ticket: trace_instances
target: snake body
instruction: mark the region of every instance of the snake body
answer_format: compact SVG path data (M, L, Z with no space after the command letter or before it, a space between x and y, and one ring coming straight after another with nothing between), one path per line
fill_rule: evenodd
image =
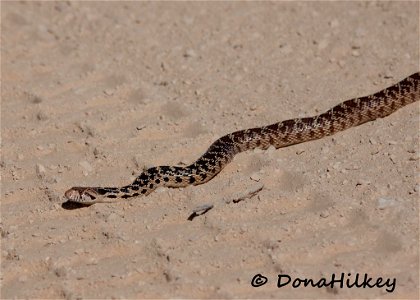
M221 171L233 158L237 153L257 148L266 149L271 145L277 148L284 147L332 135L338 132L376 119L385 117L402 107L420 99L420 73L416 73L399 82L374 94L345 101L335 106L324 113L311 117L291 119L266 126L237 131L226 135L215 141L202 156L189 166L161 166L149 168L143 172L129 185L121 187L73 187L65 192L65 198L70 201L88 205L100 202L109 202L149 194L158 187L162 186L176 188L202 184L209 181Z

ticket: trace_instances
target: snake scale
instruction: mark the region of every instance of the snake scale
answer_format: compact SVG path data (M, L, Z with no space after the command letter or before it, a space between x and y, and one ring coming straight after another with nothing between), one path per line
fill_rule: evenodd
M143 195L147 195L160 186L171 187L175 188L201 184L209 181L221 171L233 158L237 154L244 151L257 148L266 149L272 144L276 149L332 135L340 131L363 124L363 123L387 116L404 106L420 100L420 73L415 73L396 84L368 96L355 98L341 103L321 114L311 117L291 119L266 126L237 131L226 135L215 141L202 156L189 166L161 166L149 168L143 172L129 185L121 187L74 187L66 191L64 197L69 201L88 205L100 202L111 202Z

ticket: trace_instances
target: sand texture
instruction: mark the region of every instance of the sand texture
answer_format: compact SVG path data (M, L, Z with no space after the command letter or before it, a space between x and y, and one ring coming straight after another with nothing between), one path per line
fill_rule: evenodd
M147 196L111 204L99 204L77 209L63 209L63 192L73 186L121 186L132 182L142 169L153 166L189 164L199 157L215 139L232 131L265 125L288 119L318 114L345 100L374 93L419 71L419 2L218 2L214 3L78 2L28 2L1 2L1 175L1 298L237 298L419 298L419 104L411 104L389 116L323 139L281 149L257 150L239 154L215 179L203 185L181 189L162 188ZM384 287L361 288L336 287L277 287L278 274L287 274L293 278L330 278L341 273L355 275L397 280L395 288L391 293ZM266 285L256 288L251 286L251 280L258 272L269 279ZM189 219L190 215L202 206L212 208L205 213Z

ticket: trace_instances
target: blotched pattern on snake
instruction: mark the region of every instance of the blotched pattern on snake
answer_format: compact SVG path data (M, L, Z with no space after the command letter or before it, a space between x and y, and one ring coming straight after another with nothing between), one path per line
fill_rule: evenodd
M420 100L420 73L416 73L399 82L374 94L345 101L319 115L311 117L292 119L266 126L237 131L226 135L215 141L202 156L189 166L160 166L150 168L139 175L132 184L121 187L73 187L65 192L65 198L70 201L89 205L99 202L111 202L121 199L125 199L142 195L147 195L160 186L170 187L174 188L202 184L210 180L222 170L233 158L237 153L256 148L266 149L271 145L278 148L313 140L332 135L340 131L360 125L366 122L385 117L406 105Z

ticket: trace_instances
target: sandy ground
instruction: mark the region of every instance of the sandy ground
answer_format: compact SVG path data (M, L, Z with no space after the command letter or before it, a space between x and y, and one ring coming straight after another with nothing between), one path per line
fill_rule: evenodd
M195 297L301 298L306 297L339 298L418 298L419 266L419 146L419 105L412 104L385 118L324 139L279 150L253 151L241 154L216 178L204 185L182 189L162 189L143 198L70 210L62 207L64 191L73 185L118 186L130 183L145 166L191 163L218 137L235 130L264 125L291 118L317 114L344 100L376 92L419 70L418 2L308 3L304 2L254 3L160 3L1 2L1 78L2 189L1 208L1 298L142 298ZM278 274L286 274L293 278L331 279L332 273L340 278L342 272L352 282L358 272L362 278L366 272L374 283L380 277L396 281L393 292L386 292L387 286L368 288L328 287L277 287ZM266 285L256 288L251 286L251 280L258 272L269 279ZM193 210L202 205L215 205L207 213L188 220ZM253 197L233 202L251 190L261 188Z

